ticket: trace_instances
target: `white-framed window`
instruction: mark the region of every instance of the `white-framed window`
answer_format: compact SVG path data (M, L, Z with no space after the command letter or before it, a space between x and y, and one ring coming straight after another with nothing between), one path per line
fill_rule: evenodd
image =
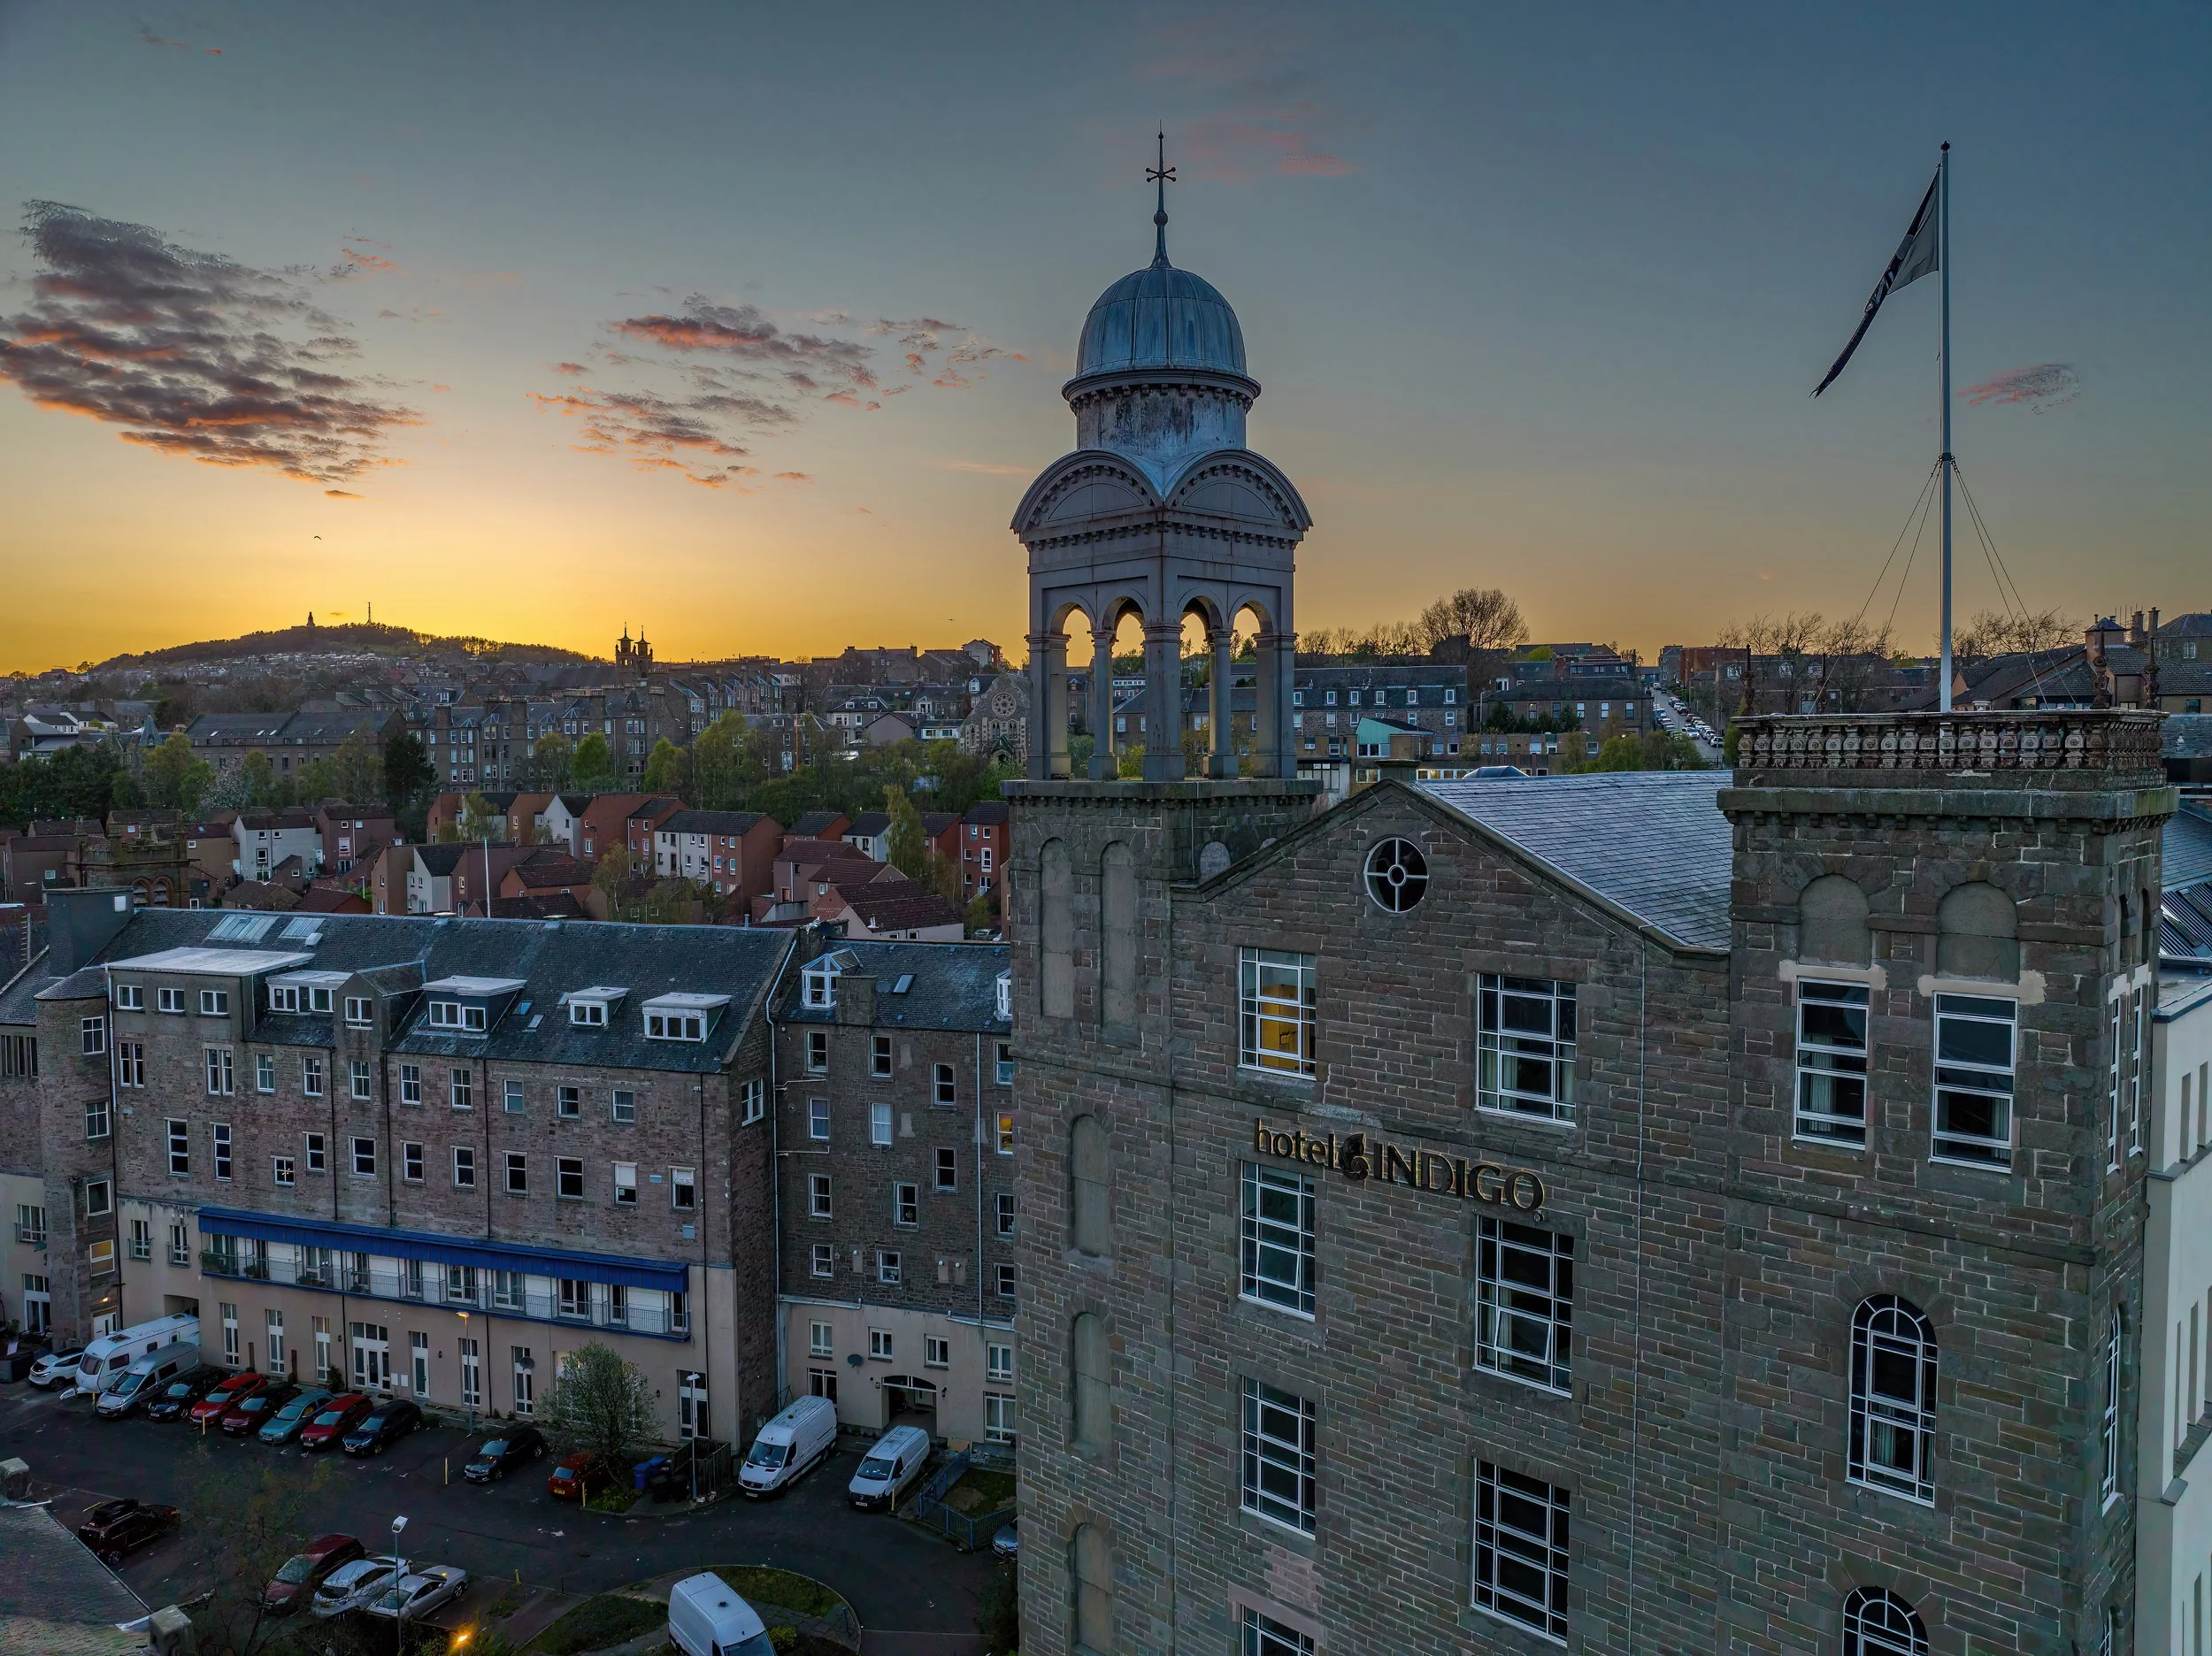
M525 1084L518 1080L507 1080L503 1083L503 1108L504 1113L519 1115L526 1112Z
M2109 1003L2108 1031L2109 1054L2108 1075L2108 1118L2107 1124L2108 1172L2116 1172L2121 1165L2124 1075L2125 1070L2124 1036L2126 1026L2126 996L2115 996Z
M638 1199L637 1164L618 1162L613 1164L613 1200L617 1205L636 1205Z
M806 1068L810 1072L822 1073L826 1071L828 1065L828 1031L825 1030L809 1030L807 1033L807 1047Z
M219 1181L228 1181L233 1177L234 1170L231 1126L227 1123L211 1123L211 1136L214 1176Z
M987 1382L1012 1384L1014 1377L1014 1348L1011 1344L987 1343Z
M956 1072L953 1065L947 1063L934 1064L933 1089L933 1104L938 1107L951 1107L956 1105L957 1098Z
M376 1171L376 1141L373 1137L357 1136L351 1139L352 1170L356 1177L373 1177Z
M743 1082L741 1092L742 1124L750 1125L764 1118L766 1093L764 1077L753 1077Z
M227 1016L229 996L226 989L202 989L199 993L199 1009L202 1016Z
M1247 1606L1242 1608L1240 1656L1315 1656L1317 1647L1313 1638Z
M157 987L157 1011L163 1014L182 1015L185 1011L184 993L180 987Z
M1577 999L1575 985L1485 973L1479 978L1479 1108L1570 1123L1574 1118L1574 1076L1577 1038Z
M319 1132L310 1132L303 1135L303 1149L306 1171L323 1172L327 1170L325 1134Z
M1869 1064L1869 988L1863 985L1801 979L1797 986L1796 1136L1832 1144L1863 1146L1867 1143L1867 1081Z
M2121 1412L2124 1351L2124 1323L2122 1311L2116 1307L2109 1315L2106 1344L2100 1436L2101 1452L2100 1490L2102 1504L2108 1507L2119 1499L2121 1489Z
M1846 1598L1843 1617L1843 1656L1929 1656L1931 1647L1924 1622L1907 1601L1886 1590L1859 1587Z
M995 1150L997 1154L1010 1156L1015 1154L1015 1117L1013 1112L1000 1112L995 1116Z
M1850 1482L1929 1505L1933 1503L1932 1459L1939 1364L1932 1324L1915 1306L1886 1293L1862 1301L1854 1316L1850 1385L1850 1431L1847 1475Z
M997 1085L1010 1085L1014 1078L1015 1063L1012 1043L1007 1040L995 1041L995 1078Z
M611 1092L611 1119L617 1123L634 1123L637 1118L634 1092L626 1089L612 1089Z
M580 1116L580 1087L576 1085L561 1085L557 1088L557 1114L562 1117L575 1118Z
M343 1007L344 1022L350 1027L360 1028L371 1027L373 1022L372 998L362 996L349 996L345 998Z
M680 1212L693 1212L696 1207L695 1169L688 1167L674 1167L671 1169L670 1182L672 1208Z
M85 1137L88 1141L104 1139L111 1136L112 1130L111 1100L105 1095L96 1095L87 1100L84 1108Z
M473 1338L463 1338L457 1340L461 1381L460 1402L465 1407L476 1408L482 1405L481 1363L480 1342Z
M270 1054L257 1054L254 1058L257 1092L265 1094L273 1094L276 1091L275 1056Z
M132 1220L130 1230L129 1257L134 1261L150 1261L152 1248L150 1223L147 1220L141 1218Z
M472 1146L459 1146L451 1147L453 1184L457 1188L472 1190L476 1184L475 1151Z
M2131 1004L2128 1086L2129 1099L2129 1154L2137 1155L2144 1153L2144 1115L2142 1101L2145 1086L2145 1024L2147 1009L2146 992L2139 988L2129 997ZM2146 926L2155 928L2157 920L2147 918Z
M402 1177L407 1183L419 1183L423 1181L425 1168L425 1155L423 1145L418 1142L402 1142Z
M464 1066L453 1066L449 1068L449 1107L455 1111L465 1111L473 1109L472 1072Z
M826 1173L809 1174L809 1212L810 1218L827 1219L833 1217L832 1188L832 1176Z
M114 1212L113 1181L104 1177L87 1179L84 1187L85 1211L88 1217L103 1217Z
M589 1027L604 1027L607 1021L607 1004L600 1000L572 1000L568 1003L569 1020L572 1025Z
M143 1011L144 1004L142 985L133 984L119 984L115 990L115 1002L118 1009L138 1011Z
M1289 952L1247 947L1240 951L1240 1066L1271 1075L1308 1078L1314 1074L1317 988L1314 956Z
M833 1246L826 1243L813 1244L811 1254L811 1274L817 1278L826 1278L833 1276L835 1254Z
M165 1123L169 1173L178 1176L188 1176L190 1170L189 1125L188 1121L180 1118L168 1118Z
M434 1000L429 1004L429 1022L432 1027L480 1032L486 1029L488 1022L487 1008L481 1006L464 1003L457 1000Z
M925 1335L925 1368L949 1368L950 1361L950 1343L944 1337Z
M830 1100L826 1098L815 1097L808 1100L809 1117L809 1138L814 1141L826 1142L830 1137Z
M1574 1275L1572 1238L1486 1215L1478 1221L1479 1317L1475 1357L1479 1367L1560 1392L1569 1390L1571 1368L1571 1331Z
M557 1157L556 1195L558 1200L582 1200L586 1196L584 1161L580 1157Z
M876 1253L876 1280L881 1285L899 1285L902 1281L902 1257L900 1250L879 1249Z
M206 1076L208 1094L215 1096L232 1096L234 1092L234 1062L233 1052L228 1047L208 1047L206 1051Z
M1932 1153L1936 1159L2007 1169L2012 1165L2014 1071L2016 1006L2011 1000L1954 994L1936 995L1934 1119Z
M832 1322L816 1320L810 1322L809 1354L816 1358L828 1358L833 1355L833 1333Z
M871 1076L875 1078L889 1078L893 1073L893 1039L888 1034L878 1034L872 1037L871 1046Z
M876 1101L870 1104L870 1140L872 1145L888 1147L893 1142L892 1107L888 1101Z
M895 1357L895 1339L891 1330L872 1327L869 1330L869 1354L872 1359L889 1361Z
M1011 1301L1017 1298L1018 1287L1018 1275L1016 1266L1010 1263L999 1263L994 1267L995 1290L1000 1298Z
M116 1044L116 1073L119 1086L127 1088L143 1088L146 1084L145 1045L142 1041L123 1040Z
M1472 1601L1477 1608L1532 1629L1550 1640L1563 1642L1567 1635L1570 1502L1567 1490L1486 1461L1478 1463Z
M936 1167L934 1189L941 1192L955 1192L957 1188L957 1150L950 1146L941 1146L936 1152Z
M104 1055L107 1050L107 1019L104 1014L81 1018L81 1054L86 1056Z
M418 1064L403 1062L400 1067L400 1100L403 1104L419 1106L422 1102L422 1089L420 1068Z
M912 1182L895 1181L892 1186L892 1219L895 1225L905 1228L918 1226L918 1186Z
M1315 1309L1316 1196L1313 1180L1302 1174L1248 1162L1243 1165L1240 1209L1241 1298L1310 1318Z
M291 985L272 985L268 991L271 1013L298 1013L301 1008L301 993L299 986Z
M303 1095L311 1098L322 1097L326 1083L325 1059L319 1054L306 1054L302 1059Z
M647 1039L672 1041L702 1042L705 1036L705 1019L700 1013L647 1012L646 1016Z
M591 1284L587 1280L557 1278L557 1299L558 1315L565 1318L588 1319L591 1314Z
M1011 1192L998 1192L995 1197L995 1231L999 1237L1010 1238L1016 1235L1017 1212L1016 1199Z
M296 1185L296 1162L292 1156L278 1154L272 1157L273 1184L280 1188L288 1188Z
M349 1094L352 1099L358 1101L365 1101L371 1099L373 1088L373 1067L367 1061L353 1060L349 1062Z
M1017 1436L1016 1399L1011 1394L987 1393L985 1397L985 1437L987 1441L1007 1444L1015 1443Z
M1312 1402L1248 1377L1243 1383L1241 1507L1246 1511L1309 1535L1314 1533L1317 1520L1317 1410Z

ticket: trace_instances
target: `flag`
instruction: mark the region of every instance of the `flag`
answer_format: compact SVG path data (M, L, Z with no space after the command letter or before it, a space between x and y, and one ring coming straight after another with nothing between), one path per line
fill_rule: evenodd
M1942 254L1938 196L1941 175L1939 170L1914 216L1903 239L1866 304L1862 318L1847 345L1813 395L1818 396L1839 377L1862 341L1883 302L1891 292L1940 268Z

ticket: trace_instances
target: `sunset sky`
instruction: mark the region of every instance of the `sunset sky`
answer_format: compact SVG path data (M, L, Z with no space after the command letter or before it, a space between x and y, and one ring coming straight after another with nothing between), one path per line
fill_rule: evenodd
M1168 131L1171 254L1237 307L1261 396L1250 440L1299 482L1317 520L1299 564L1306 627L1403 617L1451 586L1503 586L1542 638L1694 643L1754 611L1860 610L1935 456L1935 282L1894 295L1839 385L1810 399L1952 141L1958 454L2002 556L2033 607L2212 609L2211 12L2202 6L1647 6L178 5L0 3L0 216L23 230L0 243L0 671L296 622L362 618L605 651L626 622L668 659L988 637L1021 654L1025 571L1007 523L1029 477L1074 441L1059 392L1089 302L1150 254L1152 132ZM1932 524L1897 612L1901 642L1928 647L1935 595ZM242 373L273 385L264 405L194 425L180 411ZM1978 544L1961 533L1961 611L1995 602Z

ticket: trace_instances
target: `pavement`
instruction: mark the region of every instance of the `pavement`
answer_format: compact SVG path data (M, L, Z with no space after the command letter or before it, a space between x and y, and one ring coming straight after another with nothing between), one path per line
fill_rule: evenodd
M316 1462L328 1464L328 1476L305 1498L301 1540L332 1530L359 1537L373 1552L388 1550L390 1519L404 1514L408 1560L457 1565L482 1578L454 1608L462 1615L505 1597L519 1603L507 1627L511 1637L524 1638L585 1596L673 1571L740 1562L782 1567L824 1582L849 1599L867 1631L867 1656L972 1656L978 1597L994 1566L987 1552L968 1555L891 1515L855 1512L842 1493L859 1456L842 1449L786 1494L757 1503L735 1496L700 1511L640 1503L636 1516L586 1512L546 1494L542 1462L488 1487L465 1484L458 1470L471 1445L489 1432L430 1427L403 1440L380 1457L360 1460L209 1435L205 1445L220 1462L239 1455L296 1466L304 1480ZM179 1532L132 1556L118 1572L151 1606L184 1599L211 1583L223 1540L192 1522L197 1433L184 1424L96 1418L88 1402L16 1384L0 1384L0 1459L19 1456L71 1528L94 1502L122 1494L178 1506L186 1515Z

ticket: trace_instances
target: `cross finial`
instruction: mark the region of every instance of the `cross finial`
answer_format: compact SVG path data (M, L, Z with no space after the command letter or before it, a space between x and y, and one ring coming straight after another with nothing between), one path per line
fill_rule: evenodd
M1176 169L1164 163L1164 136L1163 129L1157 135L1158 148L1157 165L1146 171L1146 180L1156 182L1157 196L1154 222L1156 226L1156 265L1165 265L1168 262L1165 246L1164 234L1168 218L1164 207L1164 184L1169 181L1178 181Z

